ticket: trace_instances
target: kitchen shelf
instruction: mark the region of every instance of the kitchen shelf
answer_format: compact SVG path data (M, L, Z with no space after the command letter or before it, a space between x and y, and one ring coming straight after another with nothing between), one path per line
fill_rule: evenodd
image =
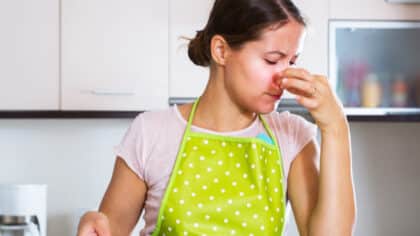
M69 111L56 111L52 110L40 111L15 111L11 110L9 111L0 111L0 119L105 119L122 118L133 119L140 113L145 111ZM382 115L369 114L371 115L349 114L347 116L349 122L420 122L420 113L411 113L403 114L394 113L390 114ZM288 111L294 114L300 115L309 121L314 122L313 118L307 110L291 99L284 99L279 105L277 110L280 112L284 111ZM188 103L194 101L195 98L169 98L169 105Z
M91 118L95 119L100 118L100 119L105 118L105 119L112 118L134 118L140 113L145 111L0 111L0 119L83 119L87 118L87 119Z
M138 114L145 111L0 111L0 120L3 119L105 119L124 118L131 119L135 118ZM349 122L420 122L420 114L416 114L402 115L393 114L391 115L382 116L347 115L347 117ZM312 118L308 112L304 110L294 109L279 109L280 112L286 110L290 111L291 113L299 115L312 122L314 122Z
M364 114L356 113L351 108L352 112L346 113L347 118L349 122L420 122L420 112L398 113L391 113L393 112L388 113L372 112ZM283 102L281 102L278 111L288 110L292 113L302 116L313 123L314 121L309 112L303 107L298 104L293 100L286 100ZM358 113L362 110L358 109Z

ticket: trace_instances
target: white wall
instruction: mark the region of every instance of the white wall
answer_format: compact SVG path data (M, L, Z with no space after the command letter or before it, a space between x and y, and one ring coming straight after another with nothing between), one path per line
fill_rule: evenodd
M111 176L114 159L113 152L113 146L118 143L130 121L117 119L111 120L104 119L94 120L58 120L42 119L40 120L0 120L0 149L2 154L0 158L0 183L16 183L20 184L31 183L43 183L48 184L48 235L53 236L75 235L74 227L77 220L73 218L87 209L96 209Z
M67 236L74 235L77 222L76 216L86 209L97 208L111 175L114 159L113 148L120 140L131 121L130 119L41 119L37 120L18 119L14 120L0 120L0 183L45 183L49 185L48 200L48 236ZM359 236L372 235L391 236L397 235L412 236L420 234L420 225L417 221L420 217L420 205L417 200L420 195L420 160L419 147L420 123L352 123L353 163L358 205L358 223L355 235ZM292 218L288 236L298 235Z

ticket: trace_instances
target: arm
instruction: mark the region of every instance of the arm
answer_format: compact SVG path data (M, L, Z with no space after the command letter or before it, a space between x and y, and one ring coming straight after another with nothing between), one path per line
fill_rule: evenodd
M279 74L278 82L281 88L286 89L295 94L298 103L308 109L320 129L322 141L320 155L320 166L319 177L313 160L317 154L312 144L302 150L296 158L290 172L290 197L296 215L299 228L303 235L319 236L340 235L351 235L355 219L356 211L352 178L350 133L343 106L330 86L327 78L321 75L313 75L303 69L295 68L289 68Z
M319 187L319 170L317 162L319 150L315 140L310 141L296 157L292 163L290 168L288 180L288 197L290 200L298 230L301 236L307 236L309 233L309 222L312 211L317 203Z
M146 189L147 189L146 185L127 165L119 156L115 163L113 174L109 185L98 210L107 216L113 236L129 235L135 226L141 213L145 198Z
M352 233L355 216L355 210L353 188L351 173L351 166L349 137L346 125L340 131L338 128L336 133L321 132L322 139L320 160L321 170L319 174L317 163L317 157L319 152L315 140L306 145L293 162L291 168L289 176L289 195L299 231L301 236L312 235L351 235Z
M336 127L332 127L321 132L322 141L321 146L321 158L320 160L321 166L318 201L312 213L309 226L310 235L352 235L353 227L355 220L355 206L354 191L352 179L350 141L350 135L347 122L338 122Z

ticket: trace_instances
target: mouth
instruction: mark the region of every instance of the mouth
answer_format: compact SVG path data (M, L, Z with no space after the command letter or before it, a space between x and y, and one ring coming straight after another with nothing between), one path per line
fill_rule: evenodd
M279 100L281 96L282 95L275 95L269 94L269 96L276 100Z
M280 91L279 95L278 93L267 93L268 96L275 100L279 100L281 98L283 91Z

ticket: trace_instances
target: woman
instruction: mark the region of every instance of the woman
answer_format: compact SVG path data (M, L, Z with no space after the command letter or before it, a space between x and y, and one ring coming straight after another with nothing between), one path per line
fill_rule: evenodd
M88 212L81 219L78 235L129 235L145 207L145 227L140 235L282 235L285 227L286 203L290 200L300 235L351 235L355 217L355 207L351 168L350 133L342 107L324 76L312 74L303 69L293 68L299 54L305 31L305 23L299 11L290 0L216 0L206 26L189 44L189 57L197 65L211 67L208 83L203 95L195 103L172 107L167 110L142 113L134 120L120 145L116 148L117 158L112 179L100 206L99 212ZM307 108L315 120L321 134L322 141L320 151L315 138L316 132L315 126L288 112L279 113L272 111L285 90L295 94L297 102Z

